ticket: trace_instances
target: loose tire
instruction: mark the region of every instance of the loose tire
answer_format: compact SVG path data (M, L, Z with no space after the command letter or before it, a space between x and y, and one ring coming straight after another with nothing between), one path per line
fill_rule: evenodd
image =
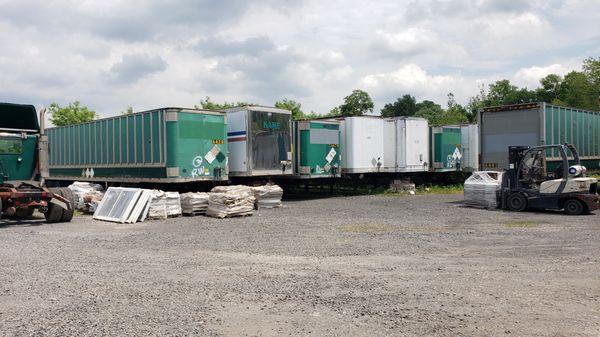
M48 207L48 211L44 214L47 222L50 223L56 223L61 221L63 216L63 208L55 204L49 202ZM54 194L61 195L63 195L60 193L60 189L58 189L53 188L49 190Z
M59 191L61 196L65 198L67 200L71 210L67 210L63 209L62 212L61 222L69 222L72 220L74 213L74 206L75 208L73 191L68 188L60 188Z
M569 215L581 215L585 213L586 209L584 205L580 200L574 199L568 199L564 204L564 212Z
M523 194L519 193L514 193L510 195L509 194L507 201L508 207L511 211L520 212L521 212L527 209L527 200L525 196Z

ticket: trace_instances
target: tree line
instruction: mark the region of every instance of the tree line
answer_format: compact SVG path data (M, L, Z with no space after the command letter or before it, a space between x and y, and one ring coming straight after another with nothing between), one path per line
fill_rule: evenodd
M430 100L417 101L415 97L408 93L383 106L379 114L384 117L407 116L421 117L427 119L431 125L441 125L476 122L478 111L485 107L534 102L542 102L588 110L600 110L600 58L591 58L584 59L581 71L572 71L565 75L550 74L540 79L540 86L534 89L520 88L506 79L500 80L486 86L480 86L478 93L471 97L466 105L457 104L453 93L449 93L445 107ZM369 94L362 90L356 89L343 99L343 103L335 107L325 114L319 114L313 111L307 112L303 111L301 103L292 99L284 98L275 102L273 106L291 111L294 120L308 119L319 117L354 116L373 114L374 104ZM76 101L64 106L53 103L49 106L50 120L56 126L72 125L97 119L97 113ZM207 96L194 108L210 110L221 110L239 106L258 105L253 103L244 101L216 103ZM133 114L133 107L129 107L120 114Z

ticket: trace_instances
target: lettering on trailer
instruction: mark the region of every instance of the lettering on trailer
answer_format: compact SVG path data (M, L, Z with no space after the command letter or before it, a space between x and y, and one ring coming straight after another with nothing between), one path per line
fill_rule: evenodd
M280 129L280 123L275 121L269 121L265 120L264 122L263 120L263 128L266 129L270 129L275 130Z
M194 168L191 173L191 176L194 177L198 177L204 174L205 170L204 166L202 166L203 162L203 160L202 156L198 156L194 157L192 165L194 166Z

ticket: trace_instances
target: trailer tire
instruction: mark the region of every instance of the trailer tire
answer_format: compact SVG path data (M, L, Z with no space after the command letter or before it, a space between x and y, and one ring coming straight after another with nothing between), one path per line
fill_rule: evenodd
M75 204L74 203L74 198L73 191L68 188L64 187L59 189L59 192L61 196L65 198L68 202L71 210L67 210L63 209L61 220L61 222L69 222L72 220L74 213Z
M576 199L569 199L567 200L566 200L563 206L564 208L564 212L568 215L581 215L585 213L586 213L586 209L583 203L580 201Z
M519 193L514 193L510 195L509 195L507 199L507 203L509 210L516 212L521 212L526 210L527 208L527 200L525 196L523 194Z
M47 211L44 215L48 223L57 223L61 221L63 216L63 208L55 204L49 202ZM60 190L55 188L51 188L50 191L54 194L62 195L60 192Z

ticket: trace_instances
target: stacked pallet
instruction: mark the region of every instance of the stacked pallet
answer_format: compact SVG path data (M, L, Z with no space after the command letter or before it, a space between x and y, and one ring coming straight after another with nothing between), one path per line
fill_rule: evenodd
M185 215L192 216L206 214L209 204L209 193L193 192L189 192L181 194L181 203L182 213Z
M209 203L206 215L213 217L220 218L240 216L253 215L255 199L251 187L240 185L235 185L233 186L219 186L214 188L209 195Z
M283 189L277 185L263 185L265 186L252 187L253 194L256 200L257 209L264 208L277 208L283 206L281 201L283 193Z

